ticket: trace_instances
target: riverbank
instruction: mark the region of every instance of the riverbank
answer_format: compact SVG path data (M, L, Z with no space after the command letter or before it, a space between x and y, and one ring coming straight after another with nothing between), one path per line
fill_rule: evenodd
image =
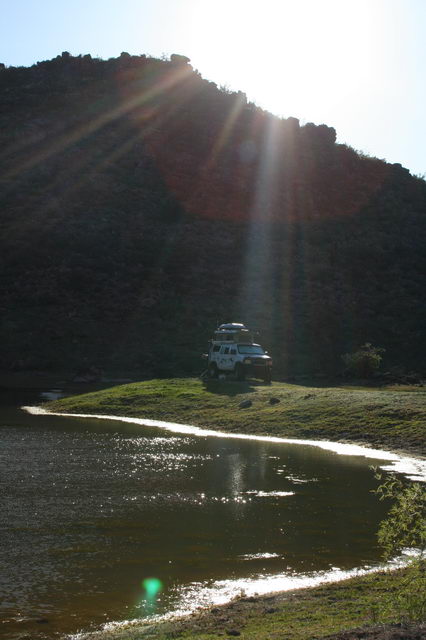
M254 597L241 597L225 605L198 612L186 617L153 624L148 623L122 624L108 630L86 634L83 640L141 640L145 638L153 640L169 640L174 637L183 640L209 640L222 637L239 637L243 640L348 640L420 640L426 637L426 625L421 623L401 624L391 596L401 590L410 573L410 568L394 571L381 571L339 582L306 589Z
M348 386L318 387L275 382L269 385L253 382L219 381L205 381L195 378L152 380L127 384L61 399L47 404L47 409L55 412L101 414L142 418L186 424L229 433L302 439L329 440L363 445L420 456L425 456L426 422L426 387L353 388Z
M305 386L275 382L271 386L248 382L203 381L196 379L171 379L132 383L47 403L46 409L57 412L117 415L175 422L228 432L250 435L349 442L421 456L425 455L426 393L424 387L380 388L323 387ZM119 626L112 630L88 635L89 639L130 640L149 638L160 640L175 638L204 640L221 637L239 637L249 640L264 640L275 638L293 640L370 638L375 640L418 639L425 637L425 626L401 627L398 612L386 610L384 605L390 596L399 592L403 581L410 572L410 568L392 572L378 572L337 583L291 592L239 599L226 605L197 613L180 620L167 621L156 625Z

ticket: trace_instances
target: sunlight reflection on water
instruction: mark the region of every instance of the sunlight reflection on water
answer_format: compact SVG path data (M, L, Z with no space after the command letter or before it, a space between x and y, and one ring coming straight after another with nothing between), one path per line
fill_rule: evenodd
M9 484L10 549L3 554L3 574L11 586L10 611L37 611L37 615L56 615L64 633L114 620L150 617L154 613L167 616L186 613L202 606L223 603L243 593L250 595L297 588L342 579L378 565L380 556L374 533L386 507L370 491L378 484L368 464L377 464L426 481L426 462L364 447L324 442L227 434L188 426L141 419L110 416L74 415L53 417L43 409L28 407L28 424L19 416L15 427L6 427L3 432L10 454L4 457L5 479ZM148 604L141 586L142 579L156 575L165 588ZM122 623L109 622L108 628L124 628ZM41 611L44 603L49 602L48 614Z
M81 633L70 636L70 640L82 640L86 638L104 640L113 639L116 633L129 628L142 629L147 625L165 620L183 617L202 609L225 604L239 597L255 597L278 592L302 589L332 582L339 582L351 577L365 575L376 571L385 564L344 571L334 566L330 571L313 572L305 574L287 572L274 575L258 575L244 579L218 580L208 584L200 582L195 582L182 589L178 608L163 615L154 615L143 620L139 618L117 622L111 622L104 625L101 631L94 634ZM412 553L408 553L393 560L385 566L388 568L396 568L404 566ZM277 555L264 553L246 557L243 559L265 559Z
M92 418L118 421L166 429L171 432L206 437L212 437L283 443L317 447L340 455L353 456L359 456L387 461L391 463L380 467L384 470L402 474L411 480L426 482L426 460L401 455L383 450L352 444L318 440L296 439L228 433L181 424L155 420L134 418L119 416L84 414L51 413L40 407L27 406L22 408L32 415L54 415L67 417Z

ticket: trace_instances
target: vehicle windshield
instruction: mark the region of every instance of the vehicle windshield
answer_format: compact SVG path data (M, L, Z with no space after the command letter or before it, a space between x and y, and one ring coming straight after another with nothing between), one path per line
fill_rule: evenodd
M238 352L242 354L264 355L264 351L262 347L259 345L240 345L239 343L238 348Z

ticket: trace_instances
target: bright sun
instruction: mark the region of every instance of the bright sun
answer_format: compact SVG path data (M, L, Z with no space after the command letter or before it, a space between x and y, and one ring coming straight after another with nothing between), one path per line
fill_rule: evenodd
M189 53L195 67L203 68L203 75L231 88L245 91L249 98L275 113L309 119L310 112L320 113L326 120L329 105L344 107L348 100L355 104L361 88L373 82L379 42L376 29L377 4L367 0L353 2L337 0L265 0L258 2L251 0L218 0L212 1L194 0L188 34Z

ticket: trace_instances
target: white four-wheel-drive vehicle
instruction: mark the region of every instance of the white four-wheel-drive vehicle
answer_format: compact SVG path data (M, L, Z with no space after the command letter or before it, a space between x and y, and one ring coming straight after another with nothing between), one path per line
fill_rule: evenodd
M261 378L266 382L271 382L272 370L272 359L261 346L253 341L253 334L241 323L227 323L219 326L210 342L209 351L206 356L208 363L207 373L210 378L215 378L220 373L233 373L238 380L244 380L247 374Z

